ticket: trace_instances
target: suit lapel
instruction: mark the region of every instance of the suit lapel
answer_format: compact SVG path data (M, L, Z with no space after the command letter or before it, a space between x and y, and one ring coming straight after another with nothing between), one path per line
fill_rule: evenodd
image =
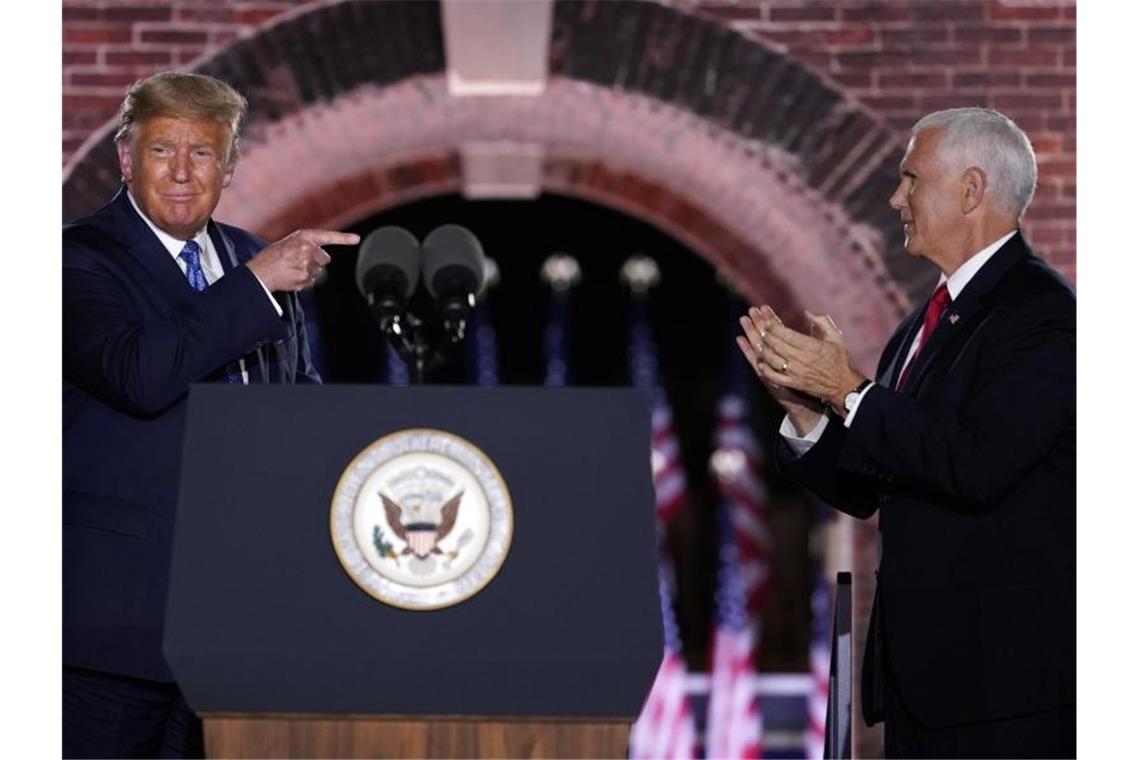
M878 379L879 383L893 389L897 387L899 375L904 365L907 355L916 335L922 324L922 315L925 309L925 302L909 315L900 330L902 337L892 354L892 358Z
M160 293L173 303L178 303L197 296L180 267L132 205L124 185L112 202L116 233L129 252L156 283Z
M224 273L228 273L241 263L232 241L211 218L207 225L207 232L222 265Z
M903 389L913 394L943 348L959 334L968 334L985 315L988 309L985 297L1016 262L1029 254L1019 231L997 251L970 280L960 294L949 306L925 345L916 357Z

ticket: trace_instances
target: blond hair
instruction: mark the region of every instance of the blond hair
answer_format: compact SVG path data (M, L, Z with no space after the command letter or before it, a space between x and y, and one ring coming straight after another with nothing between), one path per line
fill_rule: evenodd
M236 159L240 133L247 111L247 100L227 83L213 77L200 74L168 71L158 73L134 83L127 92L120 109L119 125L113 140L118 144L130 139L135 124L157 117L200 119L220 123L229 127L231 140L225 163L230 164Z

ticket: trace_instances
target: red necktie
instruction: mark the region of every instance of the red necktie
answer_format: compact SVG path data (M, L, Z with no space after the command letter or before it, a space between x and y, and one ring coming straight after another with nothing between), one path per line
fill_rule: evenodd
M918 347L900 374L897 387L901 388L904 384L910 369L921 352L941 317L952 300L946 284L942 283L938 287L928 303L924 314L922 331L919 340Z

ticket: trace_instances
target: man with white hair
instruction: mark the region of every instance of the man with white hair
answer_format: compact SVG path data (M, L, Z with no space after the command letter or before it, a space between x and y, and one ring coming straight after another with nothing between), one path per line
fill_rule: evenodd
M884 720L887 757L1075 757L1076 748L1075 435L1076 425L1075 296L1071 287L1028 248L1018 227L1036 185L1036 161L1027 135L1003 114L983 108L957 108L930 114L916 123L900 168L901 180L889 203L901 214L907 253L927 259L942 272L934 294L903 321L885 347L873 381L856 369L829 317L805 314L816 338L785 326L769 306L749 309L738 344L765 386L786 410L777 455L783 469L837 509L864 519L878 513L882 554L863 670L863 711L868 724Z

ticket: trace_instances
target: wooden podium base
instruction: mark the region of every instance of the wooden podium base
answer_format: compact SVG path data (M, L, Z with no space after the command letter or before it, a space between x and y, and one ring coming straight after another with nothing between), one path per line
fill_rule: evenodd
M631 719L589 719L510 717L445 716L429 719L412 716L261 714L229 714L202 714L207 758L626 758Z

